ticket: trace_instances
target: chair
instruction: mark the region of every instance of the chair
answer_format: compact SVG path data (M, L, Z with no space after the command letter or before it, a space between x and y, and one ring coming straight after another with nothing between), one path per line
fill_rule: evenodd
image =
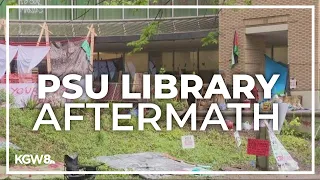
M93 166L83 166L79 165L78 159L78 155L71 156L69 155L65 155L64 157L64 161L65 171L97 171L97 167L101 165ZM88 175L84 174L65 174L64 177L64 179L71 180L94 180L96 175L91 175L93 174Z

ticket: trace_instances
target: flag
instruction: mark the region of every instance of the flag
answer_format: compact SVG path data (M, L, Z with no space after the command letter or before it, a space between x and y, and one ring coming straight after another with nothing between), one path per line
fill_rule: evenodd
M239 52L239 44L238 37L238 33L235 31L232 50L231 64L231 68L235 66L238 62Z
M155 75L156 73L156 69L155 62L151 60L149 62L149 71L151 75Z

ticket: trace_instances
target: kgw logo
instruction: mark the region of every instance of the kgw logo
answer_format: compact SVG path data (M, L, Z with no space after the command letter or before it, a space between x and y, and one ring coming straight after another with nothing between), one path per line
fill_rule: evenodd
M50 155L38 155L26 154L24 155L15 155L15 164L26 164L24 165L33 164L54 164L56 163L52 160Z

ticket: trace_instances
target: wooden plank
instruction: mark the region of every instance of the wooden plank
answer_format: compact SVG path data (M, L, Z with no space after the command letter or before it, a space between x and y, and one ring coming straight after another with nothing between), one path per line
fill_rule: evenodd
M93 60L94 48L94 44L95 30L94 28L91 28L90 33L91 31L91 36L90 45L91 49L90 47L91 52L90 55L91 53L90 58L90 69L92 73L93 71Z
M260 170L264 171L268 171L269 169L269 156L256 156L256 168L258 168ZM261 129L257 132L256 136L256 139L260 139L267 140L267 127L262 127L258 128Z
M93 25L92 23L90 27L87 27L89 31L88 32L86 38L88 39L90 35L92 32Z
M50 51L49 52L46 57L47 57L47 72L49 75L52 71L52 66L51 62ZM47 24L45 24L45 32L46 46L50 46L49 35L49 30Z
M40 24L40 27L42 27L40 34L38 38L37 45L35 46L39 46L41 39L43 35L45 29L46 23L44 22L42 26Z
M6 33L6 22L3 18L1 25L2 24L3 29L4 27L4 32L5 42L7 42ZM5 72L10 74L11 70L11 66L9 64L9 68L7 72ZM1 29L1 28L0 27L0 29Z

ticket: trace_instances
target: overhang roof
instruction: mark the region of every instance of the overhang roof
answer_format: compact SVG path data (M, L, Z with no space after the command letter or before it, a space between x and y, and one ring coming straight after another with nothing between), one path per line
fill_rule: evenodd
M86 36L88 31L87 27L93 24L97 34L97 37L131 36L140 35L143 29L153 20L141 19L137 20L105 21L47 21L48 29L53 33L49 38L75 37ZM217 28L219 23L218 16L199 16L197 17L192 17L174 18L162 19L159 28L159 34L172 34L177 33L200 32L207 32ZM10 37L38 37L40 33L41 29L42 28L38 25L43 23L43 21L10 21ZM1 30L0 34L3 34L3 30Z

